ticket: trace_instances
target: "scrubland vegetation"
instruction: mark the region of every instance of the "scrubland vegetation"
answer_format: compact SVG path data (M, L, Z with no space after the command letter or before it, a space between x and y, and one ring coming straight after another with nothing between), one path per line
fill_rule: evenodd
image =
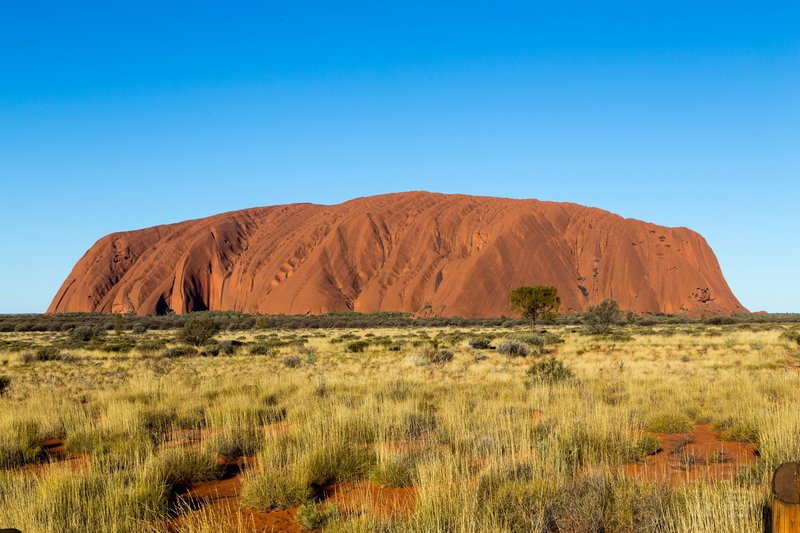
M790 321L709 321L630 320L604 333L578 323L531 326L501 321L442 326L301 329L238 327L210 313L203 320L179 318L182 329L157 330L135 319L73 318L73 326L41 331L15 327L0 336L0 527L16 527L26 532L117 531L346 531L763 532L771 471L779 463L800 458L800 326Z

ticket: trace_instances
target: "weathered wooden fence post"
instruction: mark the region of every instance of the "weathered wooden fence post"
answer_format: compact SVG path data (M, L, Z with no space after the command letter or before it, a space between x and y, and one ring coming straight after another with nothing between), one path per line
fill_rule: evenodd
M772 482L772 533L800 533L800 462L783 463L774 471Z

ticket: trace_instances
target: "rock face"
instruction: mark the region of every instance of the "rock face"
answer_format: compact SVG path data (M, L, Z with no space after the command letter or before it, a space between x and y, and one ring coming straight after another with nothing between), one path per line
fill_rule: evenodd
M75 266L53 300L47 312L133 312L139 314L209 310L236 310L248 313L323 313L333 311L403 311L426 315L481 317L511 315L507 295L516 285L556 285L562 298L562 312L577 311L608 296L617 300L623 309L639 312L710 314L745 312L724 279L714 253L700 235L688 229L662 227L575 204L415 192L360 198L333 206L301 204L253 208L185 222L111 234L99 240Z

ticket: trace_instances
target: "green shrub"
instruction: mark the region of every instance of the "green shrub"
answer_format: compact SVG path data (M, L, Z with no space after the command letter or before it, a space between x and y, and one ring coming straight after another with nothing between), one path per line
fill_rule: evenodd
M224 340L208 346L203 351L203 355L217 356L220 355L228 355L228 356L236 354L239 349L243 344L242 342L234 340Z
M42 361L40 362L59 360L61 359L61 354L58 348L54 346L43 346L36 349L35 353L35 357L36 361Z
M314 351L310 349L306 348L300 353L304 353L306 357L305 358L305 363L308 365L313 365L316 361L316 355Z
M32 352L24 352L21 356L21 361L26 364L38 362L58 361L64 359L60 351L57 347L50 345L47 346L42 346L38 347Z
M617 330L619 331L610 331L605 334L605 338L610 341L619 342L630 342L634 340L634 337L629 332L625 331Z
M337 509L334 505L324 505L313 502L302 504L294 518L302 529L307 531L319 529L323 528L331 521L339 517Z
M299 458L306 451L306 444L298 437L290 433L284 433L280 434L266 434L263 448L258 455L259 462L265 472L278 472L285 473L290 471Z
M800 345L800 330L787 330L782 333L780 337L784 339L794 343Z
M302 361L300 357L296 355L290 355L283 358L282 363L288 368L298 368L302 365Z
M583 313L583 321L589 326L591 333L600 334L608 333L613 325L620 323L623 320L624 314L615 300L607 298L597 304L587 307Z
M123 341L108 343L99 343L91 342L86 347L90 349L95 349L109 353L128 353L135 347L135 343L130 340L121 340Z
M547 510L548 522L554 525L554 531L604 531L603 522L603 510L608 500L609 482L604 478L597 476L589 478L577 478L559 489L557 493L548 503Z
M546 384L553 384L574 379L574 373L560 360L550 357L550 358L532 363L526 372L526 385L531 385L543 383Z
M157 352L165 347L166 343L163 339L145 339L138 342L135 347L142 352L146 352L153 353Z
M212 480L220 478L221 470L212 454L191 449L183 448L170 448L164 450L152 460L151 466L153 474L165 485L172 489L185 487L192 483Z
M64 444L65 450L71 453L91 453L104 441L112 438L110 434L105 430L96 426L88 426L73 430L68 432Z
M259 423L265 425L271 424L282 421L286 418L287 408L279 406L268 404L258 408L257 410Z
M165 349L162 353L162 357L168 358L172 358L188 356L197 355L197 349L193 347L189 346L179 346Z
M146 458L151 456L154 451L154 446L151 440L144 435L138 433L133 435L123 434L109 435L104 439L96 442L92 450L91 463L92 468L101 472L112 472L126 470L138 470Z
M421 357L427 362L433 364L441 364L446 363L452 361L454 355L452 351L446 350L437 350L430 348L425 350L421 353Z
M4 428L0 434L0 468L12 468L44 460L46 456L41 444L44 437L38 424L32 421L14 421L8 428Z
M137 421L140 428L149 434L154 435L163 434L173 428L178 418L177 413L174 409L162 407L142 407L137 413Z
M341 443L322 443L322 447L309 452L298 461L296 472L299 478L304 480L307 486L323 487L336 483L359 480L364 478L375 463L376 459L374 451Z
M435 407L429 404L423 403L414 411L406 414L403 419L404 432L404 436L411 439L417 438L428 432L435 430L438 424Z
M251 508L266 511L295 507L307 501L311 497L311 493L307 485L296 478L281 472L270 472L255 475L246 479L241 491L241 502L243 507Z
M406 453L399 455L385 458L376 464L369 472L369 479L376 485L382 487L409 487L414 485L417 469L417 465L421 455L417 453Z
M479 480L478 488L482 513L493 515L506 532L548 531L544 526L544 512L547 502L552 499L555 489L550 482L542 479L517 479L500 474L486 475Z
M601 463L618 464L637 463L643 461L646 456L647 448L653 445L652 441L639 442L631 440L629 435L623 431L605 431L583 425L574 427L570 431L554 434L555 443L552 448L560 457L564 464L574 468Z
M29 515L37 526L36 531L68 532L79 531L136 531L134 524L166 519L167 500L164 488L154 480L141 476L118 475L109 477L103 474L94 472L76 472L63 471L47 476L40 481L30 501L26 501Z
M539 348L544 347L546 343L544 336L536 333L519 333L514 335L511 340L524 343L532 347Z
M259 343L250 346L248 351L251 355L255 355L264 356L274 355L276 351L275 347L271 346L267 344L263 344Z
M345 347L347 352L356 353L360 353L364 351L371 344L369 340L358 340L347 343Z
M624 531L631 532L672 530L666 525L671 523L668 514L671 506L674 502L673 493L665 484L649 484L639 483L629 479L598 475L572 479L546 500L545 517L551 531Z
M356 340L360 338L358 335L351 333L344 333L338 337L330 339L330 343L334 344L337 343L341 343L345 341Z
M74 328L69 331L69 335L70 339L76 342L88 342L92 340L101 338L105 336L105 331L99 328L94 328L87 326L80 326Z
M646 420L644 426L647 431L659 433L682 433L691 431L692 425L688 417L684 414L673 411L662 411L650 415Z
M241 427L239 428L229 429L214 435L207 441L206 446L207 450L222 457L227 460L234 460L240 457L253 455L263 446L264 440L263 432L253 427Z
M491 349L491 340L486 337L475 337L477 338L472 338L468 340L468 345L473 348L478 349Z
M207 426L206 409L203 405L195 405L185 404L180 407L175 416L173 423L173 427L181 429L195 429L205 427Z
M226 356L234 355L237 351L241 343L237 341L223 341L207 345L202 351L200 355L215 357L221 355Z
M188 319L184 324L182 328L178 333L177 338L180 341L193 346L199 346L205 344L209 341L219 332L220 327L213 319L206 317Z
M514 356L523 357L528 355L530 351L527 345L521 342L510 340L505 340L497 348L497 352L509 356Z
M561 304L561 300L555 287L551 286L521 286L512 290L509 296L509 302L512 309L531 321L531 325L535 325L537 318L546 321L551 321L555 319Z
M737 321L734 317L730 316L718 315L720 316L716 316L710 317L705 319L705 323L709 325L726 325L733 324Z
M661 442L656 436L646 434L637 439L634 446L637 452L643 457L656 454L661 447Z
M213 344L205 347L199 352L202 357L215 357L220 355L220 350L217 344Z
M726 441L731 441L749 443L757 443L758 439L759 429L755 422L747 420L740 419L733 417L727 417L714 421L713 428L720 433L720 439Z
M545 331L542 331L538 333L518 333L513 335L510 339L525 343L533 347L540 348L562 344L565 342L564 338L557 334Z

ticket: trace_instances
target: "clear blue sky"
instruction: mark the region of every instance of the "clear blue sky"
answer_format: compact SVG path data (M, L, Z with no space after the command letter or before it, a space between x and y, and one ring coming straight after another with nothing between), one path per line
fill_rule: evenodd
M735 293L750 310L800 311L800 192L800 5L796 2L327 2L30 2L0 2L0 312L42 312L77 259L103 234L254 206L303 201L335 203L358 196L414 189L577 202L664 225L689 227L702 233L712 246Z

